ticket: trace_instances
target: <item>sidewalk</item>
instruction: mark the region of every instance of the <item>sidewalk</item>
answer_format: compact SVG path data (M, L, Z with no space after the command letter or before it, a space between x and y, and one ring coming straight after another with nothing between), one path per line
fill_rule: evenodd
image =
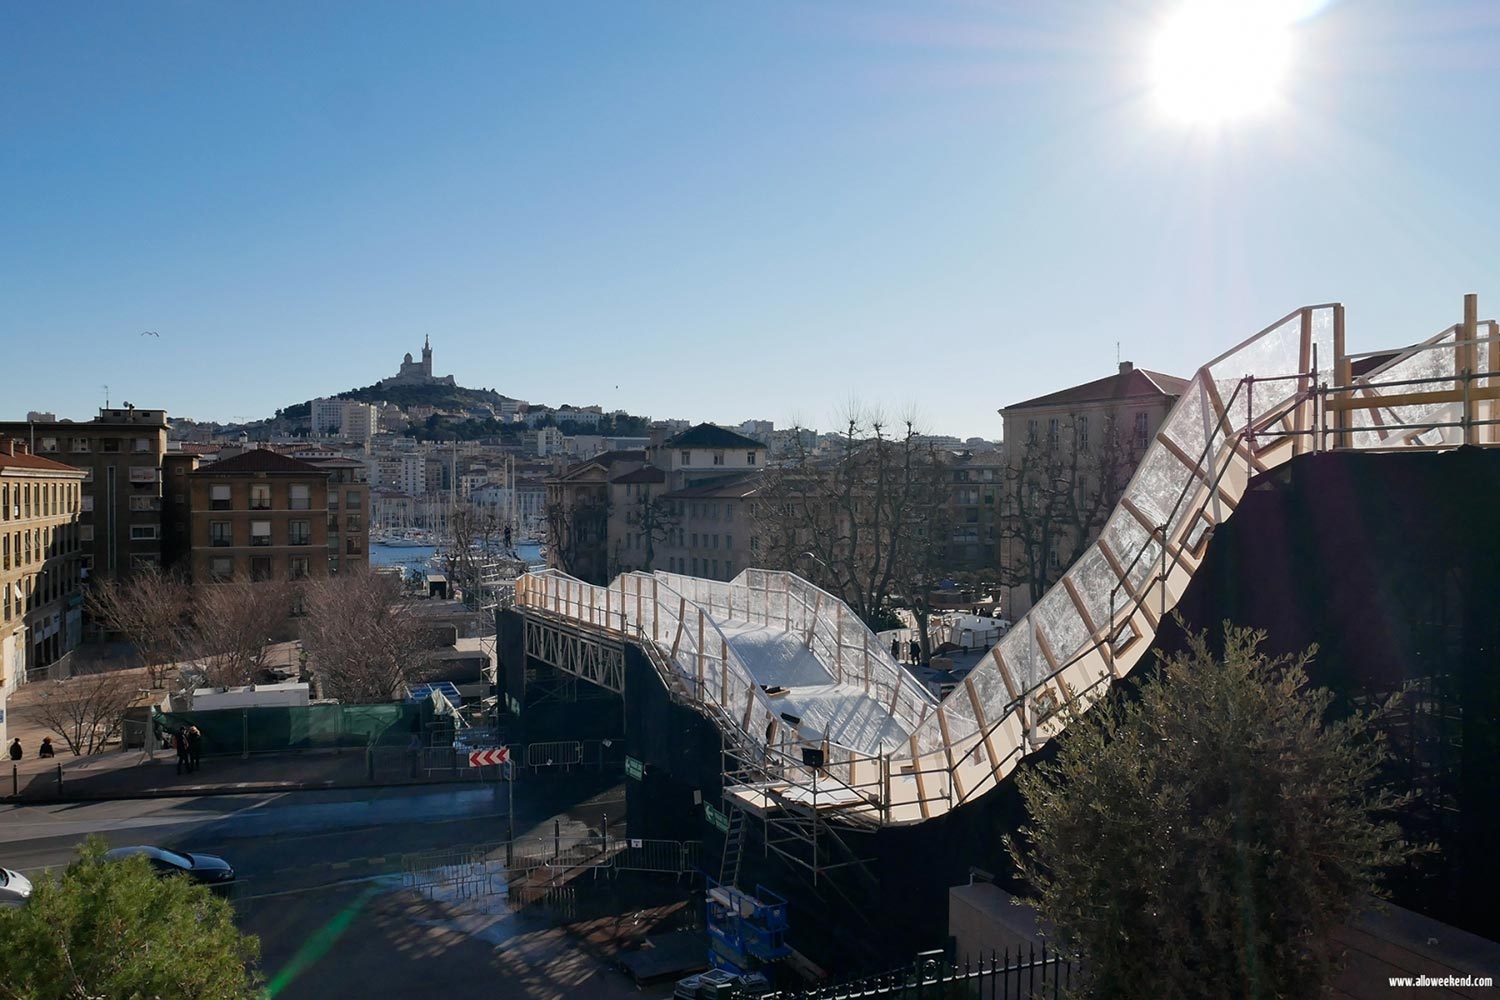
M336 752L319 750L257 755L245 759L237 756L206 756L197 772L177 775L175 754L159 750L151 760L142 751L118 751L87 757L60 756L50 761L33 758L21 762L12 781L12 773L0 774L0 799L21 803L81 801L346 788L365 788L417 784L452 784L453 778L414 778L383 766L372 781L366 752L355 748ZM59 763L63 780L57 780Z

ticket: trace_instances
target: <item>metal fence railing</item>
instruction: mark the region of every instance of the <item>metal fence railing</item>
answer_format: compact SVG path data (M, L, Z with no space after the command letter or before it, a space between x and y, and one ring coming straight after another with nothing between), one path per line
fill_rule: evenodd
M1046 947L1032 945L1025 949L991 953L988 957L956 963L948 961L941 951L921 953L911 966L856 980L804 990L779 991L768 995L766 1000L849 1000L878 997L893 1000L944 1000L955 997L1002 998L1009 1000L1062 1000L1083 978L1072 960Z

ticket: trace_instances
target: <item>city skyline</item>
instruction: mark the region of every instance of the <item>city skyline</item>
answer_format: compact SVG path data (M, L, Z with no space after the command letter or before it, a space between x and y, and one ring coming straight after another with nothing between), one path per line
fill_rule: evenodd
M1235 120L1185 122L1151 99L1152 40L1178 4L769 5L734 10L596 5L584 13L458 4L419 12L396 5L303 5L8 8L0 16L0 120L8 142L0 160L10 238L0 250L0 341L52 345L67 361L38 367L11 396L11 420L34 408L86 420L110 397L202 420L230 421L389 378L398 359L432 336L439 372L525 400L727 423L756 418L828 428L852 398L899 415L914 409L932 434L998 438L1001 406L1112 373L1117 359L1184 376L1297 305L1338 299L1348 305L1351 350L1418 341L1471 290L1492 315L1499 207L1484 182L1498 140L1475 124L1495 120L1500 13L1485 3L1342 2L1296 4L1283 79L1271 107Z

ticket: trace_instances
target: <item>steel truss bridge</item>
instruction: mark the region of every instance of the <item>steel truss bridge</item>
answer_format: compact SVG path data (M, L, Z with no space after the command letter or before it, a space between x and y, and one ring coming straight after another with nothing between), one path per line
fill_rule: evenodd
M948 697L939 701L904 670L843 602L791 573L749 568L727 583L662 572L622 574L607 586L592 585L553 570L524 575L516 582L515 609L526 617L526 654L611 691L623 690L623 645L638 644L673 697L714 721L724 738L724 805L766 819L768 846L795 840L811 845L815 871L838 863L819 861L819 834L922 823L985 794L1064 727L1068 701L1087 708L1139 663L1201 564L1215 527L1232 517L1252 479L1300 455L1334 450L1415 451L1500 443L1500 324L1478 320L1475 297L1467 296L1462 321L1411 347L1348 354L1342 305L1300 307L1199 369L1160 428L1097 540Z

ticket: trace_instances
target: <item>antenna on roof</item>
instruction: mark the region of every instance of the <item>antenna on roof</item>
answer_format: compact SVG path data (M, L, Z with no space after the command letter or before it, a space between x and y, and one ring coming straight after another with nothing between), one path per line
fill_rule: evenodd
M1118 369L1120 362L1120 356L1121 352L1120 347L1120 341L1117 340L1116 345L1116 364Z
M109 409L109 387L107 384L103 386L106 398L105 403L105 409Z

